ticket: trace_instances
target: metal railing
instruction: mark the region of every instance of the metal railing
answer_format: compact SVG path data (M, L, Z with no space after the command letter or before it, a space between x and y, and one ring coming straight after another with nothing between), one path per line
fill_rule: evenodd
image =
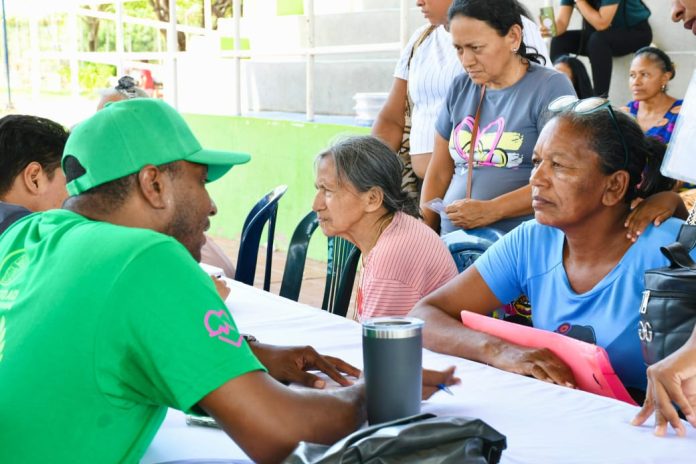
M204 0L204 28L177 24L176 13L176 0L169 0L169 22L126 16L123 9L123 0L107 2L115 5L115 13L93 10L76 6L67 10L71 51L66 52L52 51L38 51L38 17L30 17L31 79L34 96L38 96L40 84L40 63L41 59L66 60L70 61L71 91L75 95L79 92L78 63L84 61L112 64L116 66L118 75L122 75L127 66L146 68L156 67L139 60L154 60L162 62L166 71L164 98L174 107L178 107L178 91L177 60L184 55L196 52L178 52L177 32L197 35L219 37L219 33L212 28L211 0ZM400 42L317 47L315 43L315 30L314 0L304 0L304 16L307 28L307 39L304 47L271 52L241 49L241 0L233 0L233 27L234 49L218 52L218 58L234 59L233 94L234 102L233 115L240 115L242 111L241 104L242 84L241 59L264 57L304 57L306 64L305 70L306 86L306 120L314 121L314 105L315 57L322 55L336 55L362 53L398 52L408 41L408 22L409 0L400 0ZM112 52L78 52L78 20L79 16L114 21L116 25L116 50ZM126 52L124 44L124 23L167 30L166 51L139 52Z

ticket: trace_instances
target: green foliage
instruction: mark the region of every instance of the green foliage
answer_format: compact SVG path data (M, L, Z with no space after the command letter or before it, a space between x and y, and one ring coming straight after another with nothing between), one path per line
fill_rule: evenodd
M88 62L79 62L79 82L81 89L84 93L91 94L95 89L104 88L109 86L108 79L116 75L116 67L112 65Z
M276 13L278 16L295 15L304 15L304 5L303 0L276 0Z

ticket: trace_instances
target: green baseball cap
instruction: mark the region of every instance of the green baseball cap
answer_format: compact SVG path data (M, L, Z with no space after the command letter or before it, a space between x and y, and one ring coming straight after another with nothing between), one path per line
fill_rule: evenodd
M71 132L64 149L62 160L64 172L66 158L71 156L77 159L86 172L79 177L69 180L66 187L70 195L77 195L95 187L140 171L146 165L160 165L181 160L208 166L207 182L211 182L223 176L232 166L249 162L250 154L203 149L180 114L168 104L158 99L129 99L110 104L76 126Z

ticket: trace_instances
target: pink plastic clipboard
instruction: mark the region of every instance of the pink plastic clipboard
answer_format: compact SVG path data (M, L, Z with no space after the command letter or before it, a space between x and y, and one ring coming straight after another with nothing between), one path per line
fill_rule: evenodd
M538 348L548 348L570 367L575 377L579 389L595 394L620 400L636 406L636 403L628 393L611 366L608 355L602 347L582 341L557 333L516 324L467 311L461 311L461 318L464 325L472 329L493 335L510 342L524 346Z

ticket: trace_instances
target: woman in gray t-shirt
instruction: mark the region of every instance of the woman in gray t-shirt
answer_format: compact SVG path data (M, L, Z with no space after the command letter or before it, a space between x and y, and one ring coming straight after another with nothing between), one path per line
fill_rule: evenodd
M454 45L466 74L457 77L451 86L437 122L433 157L426 173L422 196L423 203L435 198L443 198L446 209L440 216L423 208L424 220L435 229L440 228L443 234L457 229L491 226L507 232L528 217L531 211L531 193L528 185L532 151L543 124L542 116L548 104L560 95L575 95L572 85L564 75L537 64L538 54L528 50L522 40L521 7L516 0L455 0L449 12L450 28ZM475 152L471 200L464 200L467 182L467 161L473 123L481 92L481 85L486 85Z

